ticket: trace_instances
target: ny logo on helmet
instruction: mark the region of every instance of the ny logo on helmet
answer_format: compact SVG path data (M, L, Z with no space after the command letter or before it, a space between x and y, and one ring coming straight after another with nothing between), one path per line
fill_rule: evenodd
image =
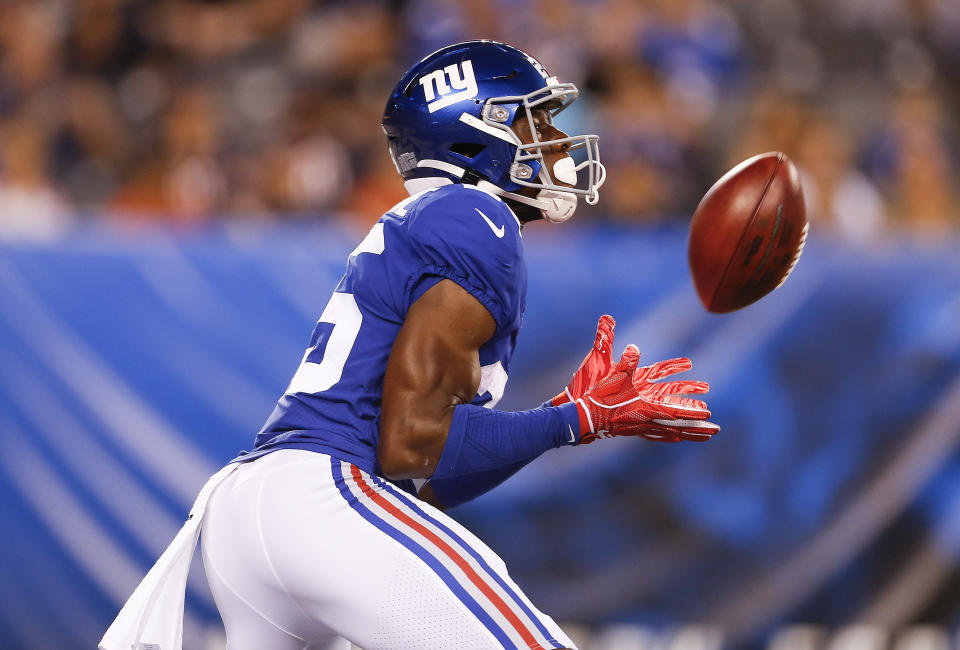
M451 64L440 70L436 70L427 74L420 78L419 83L423 88L428 110L430 113L458 102L474 98L478 93L478 89L471 60L466 60L459 64Z

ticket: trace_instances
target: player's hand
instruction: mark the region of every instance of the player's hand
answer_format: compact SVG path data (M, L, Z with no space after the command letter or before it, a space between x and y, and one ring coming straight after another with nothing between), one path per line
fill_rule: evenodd
M615 325L613 317L605 314L599 318L593 346L576 371L564 391L560 393L550 400L551 405L556 406L579 399L587 389L609 375L613 367L613 358L612 353Z
M709 386L706 382L691 380L659 381L692 367L690 360L685 358L671 359L638 368L640 354L635 345L629 345L611 373L595 385L591 386L577 402L581 415L581 444L587 444L601 437L626 436L639 436L658 441L673 442L684 440L706 441L719 431L719 426L709 421L710 413L705 402L688 396L709 392Z

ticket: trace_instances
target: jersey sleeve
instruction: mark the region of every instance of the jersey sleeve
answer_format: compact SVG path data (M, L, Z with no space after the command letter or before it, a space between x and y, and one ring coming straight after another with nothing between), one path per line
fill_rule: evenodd
M420 203L410 216L409 229L411 241L420 262L420 267L410 281L409 305L440 280L445 278L454 281L479 301L491 314L500 330L506 329L520 316L523 264L518 222L507 206L497 198L471 188L452 186L433 193Z

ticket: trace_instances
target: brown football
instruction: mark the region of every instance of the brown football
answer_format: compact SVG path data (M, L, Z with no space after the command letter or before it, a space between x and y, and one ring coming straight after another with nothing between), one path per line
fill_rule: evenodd
M758 300L780 286L797 264L805 242L808 228L801 186L796 168L787 156L779 151L757 155L741 163L722 176L707 192L696 209L690 227L688 257L693 281L702 303L710 312L725 313L742 308Z

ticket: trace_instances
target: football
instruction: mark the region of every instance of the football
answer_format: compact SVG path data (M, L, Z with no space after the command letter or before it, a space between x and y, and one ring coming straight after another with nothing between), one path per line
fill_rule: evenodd
M709 312L727 313L750 305L782 285L799 260L807 236L808 226L798 172L791 160L782 152L769 152L752 157L727 172L709 189L699 204L691 221L688 248L688 259L693 281L700 299Z

